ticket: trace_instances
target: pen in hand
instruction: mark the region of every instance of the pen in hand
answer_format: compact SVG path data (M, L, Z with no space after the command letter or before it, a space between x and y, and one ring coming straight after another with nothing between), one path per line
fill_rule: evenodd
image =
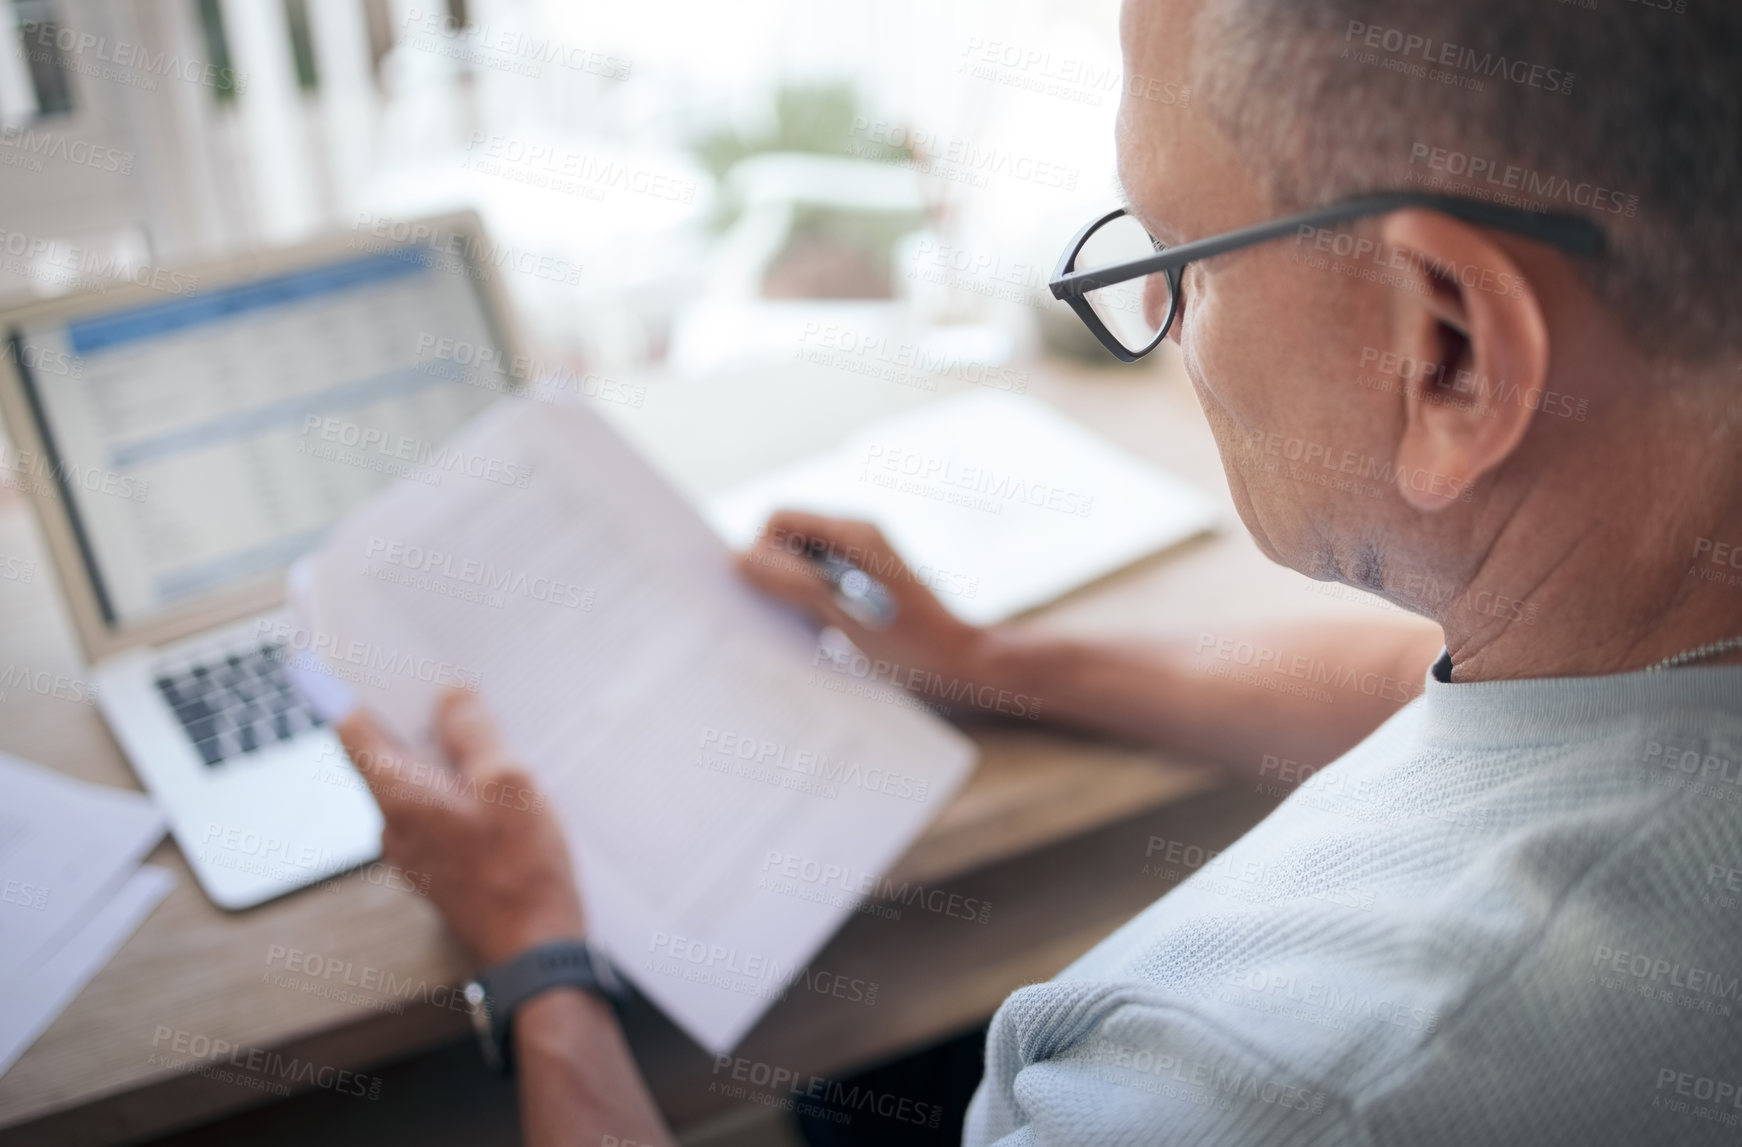
M898 616L898 608L887 587L855 564L821 547L813 546L806 556L834 587L836 604L850 617L866 628L876 630L887 629Z

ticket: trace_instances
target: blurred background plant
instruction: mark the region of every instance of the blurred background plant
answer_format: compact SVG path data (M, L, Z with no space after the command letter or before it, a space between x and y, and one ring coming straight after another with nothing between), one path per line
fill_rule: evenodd
M903 202L853 202L852 189L861 180L878 176L876 170L855 172L848 166L788 162L776 168L760 165L767 180L780 180L788 197L785 241L771 254L761 280L761 295L772 298L891 298L895 294L892 266L898 241L926 224L925 212ZM868 122L863 103L852 85L839 81L782 85L774 91L772 123L752 131L727 126L705 134L695 146L696 153L720 186L709 225L722 234L743 218L747 195L770 193L765 182L731 177L745 161L761 157L818 156L872 164L911 165L914 157L908 148L854 134L854 124Z

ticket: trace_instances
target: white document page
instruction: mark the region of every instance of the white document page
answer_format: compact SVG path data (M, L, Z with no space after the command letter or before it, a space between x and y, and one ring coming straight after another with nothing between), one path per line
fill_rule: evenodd
M477 688L500 721L509 746L545 790L571 844L594 936L626 975L702 1044L718 1054L734 1045L796 976L817 980L807 964L853 909L849 898L829 905L766 891L771 855L859 872L887 870L972 769L973 744L935 717L827 667L808 625L743 585L726 549L695 512L595 415L584 409L508 401L485 415L459 441L469 453L499 462L517 481L457 475L437 490L406 483L379 496L336 529L292 588L306 630L290 636L291 657L342 679L408 741L428 743L431 710L444 684Z
M112 894L88 906L67 937L30 967L0 982L0 1074L4 1074L108 961L173 887L176 879L169 869L147 865L133 870Z
M926 405L871 424L831 451L744 483L711 499L705 512L722 537L735 547L748 547L773 509L790 508L876 522L919 579L960 619L989 625L1038 606L1153 553L1212 528L1217 517L1212 503L1189 485L1139 460L1033 399L984 390Z
M140 793L86 783L0 752L0 918L0 982L32 964L44 950L64 939L92 903L110 896L164 834L164 820L154 804Z

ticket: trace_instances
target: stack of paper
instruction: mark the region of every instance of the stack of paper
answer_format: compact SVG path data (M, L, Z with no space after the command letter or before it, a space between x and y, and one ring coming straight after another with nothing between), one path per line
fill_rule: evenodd
M153 804L142 794L88 784L0 752L0 790L7 798L0 810L0 1073L6 1071L107 961L169 891L174 876L167 870L138 863L163 835L165 822Z
M452 446L481 465L436 487L399 483L339 526L291 586L311 649L329 651L330 669L409 742L427 742L433 706L443 685L477 689L499 719L509 748L536 776L571 843L594 937L628 977L711 1051L727 1050L788 989L869 994L842 970L807 964L856 906L852 893L770 890L777 868L873 874L889 868L968 775L973 744L901 693L819 664L815 633L793 614L751 591L733 569L730 553L694 510L595 415L585 410L512 402L490 412Z

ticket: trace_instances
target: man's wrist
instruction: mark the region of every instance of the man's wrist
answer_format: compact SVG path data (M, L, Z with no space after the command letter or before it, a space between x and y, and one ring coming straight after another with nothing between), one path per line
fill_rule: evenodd
M585 926L579 914L554 913L547 916L528 920L509 927L492 929L475 947L475 954L481 967L492 967L505 963L540 945L565 940L584 942L587 938Z
M1048 673L1051 668L1048 651L1040 640L1003 626L994 626L979 631L968 649L967 667L962 676L976 684L1033 697L1043 697ZM1044 642L1048 648L1056 643Z
M519 1009L512 1030L516 1062L525 1063L531 1056L544 1052L558 1054L573 1043L577 1029L585 1026L618 1027L615 1013L606 1001L594 994L575 986L563 986L548 990L529 1000Z

